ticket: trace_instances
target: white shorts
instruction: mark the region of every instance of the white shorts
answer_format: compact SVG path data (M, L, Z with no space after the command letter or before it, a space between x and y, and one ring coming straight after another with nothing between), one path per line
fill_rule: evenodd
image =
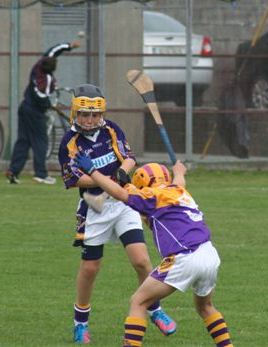
M210 241L209 241L199 246L197 250L192 253L174 255L163 259L162 263L157 268L152 271L151 276L156 279L165 283L183 292L185 292L190 287L192 287L195 294L202 297L208 295L216 285L217 273L220 263L220 259L216 249L215 249Z
M135 211L120 201L118 201L110 197L105 201L105 202L101 213L97 213L89 207L86 218L85 231L83 243L89 246L95 246L104 244L108 242L114 242L118 240L118 238L126 232L133 229L142 229L142 223L140 215Z

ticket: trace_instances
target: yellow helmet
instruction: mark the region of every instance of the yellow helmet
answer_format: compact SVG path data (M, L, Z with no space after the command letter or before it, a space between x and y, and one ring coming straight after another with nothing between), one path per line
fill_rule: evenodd
M135 171L132 177L131 183L137 187L139 189L141 189L145 187L154 187L158 186L162 184L171 184L171 177L169 172L167 168L163 165L156 163L148 163L150 164L146 164L139 168Z
M106 101L100 89L94 85L88 84L80 85L74 89L74 96L72 100L70 117L70 121L72 124L76 116L78 111L102 113L106 112Z

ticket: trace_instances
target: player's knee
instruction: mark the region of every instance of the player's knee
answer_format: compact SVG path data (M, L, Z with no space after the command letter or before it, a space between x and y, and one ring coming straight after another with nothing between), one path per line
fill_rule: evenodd
M143 256L139 256L138 258L133 260L132 264L135 270L138 274L143 274L148 275L150 272L152 268L151 267L151 263L148 255L144 254Z
M101 264L99 260L95 261L83 261L81 264L80 270L86 278L90 278L95 277L99 270Z
M142 310L145 314L150 304L151 306L152 302L146 298L146 296L138 290L137 291L137 292L132 295L130 299L130 310L133 312L137 312L137 311L141 312Z
M138 296L135 292L130 298L129 303L130 301L130 306L131 308L139 306L142 304L139 298L139 294Z

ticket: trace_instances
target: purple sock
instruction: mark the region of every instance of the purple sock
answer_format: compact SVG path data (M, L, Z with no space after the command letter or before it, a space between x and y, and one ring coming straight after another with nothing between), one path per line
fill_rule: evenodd
M91 309L90 305L82 307L81 307L76 304L74 306L74 321L77 323L82 323L84 324L88 322L89 314L89 313Z
M148 309L149 311L153 311L159 308L160 306L160 301L157 301L151 305Z

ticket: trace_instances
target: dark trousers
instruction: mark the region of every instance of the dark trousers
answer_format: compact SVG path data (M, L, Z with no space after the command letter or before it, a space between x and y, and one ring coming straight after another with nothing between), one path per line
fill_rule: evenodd
M18 125L18 137L13 150L10 166L10 171L16 175L20 174L28 158L29 150L31 147L33 151L33 159L34 175L43 178L47 177L46 160L46 154L48 146L48 141L46 119L45 114L31 107L23 101L19 108L18 113L19 122Z

